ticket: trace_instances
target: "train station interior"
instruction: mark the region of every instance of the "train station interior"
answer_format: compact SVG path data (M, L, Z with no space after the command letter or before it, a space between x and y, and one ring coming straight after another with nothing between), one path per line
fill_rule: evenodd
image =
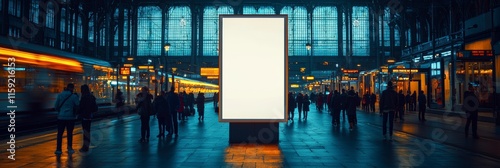
M1 165L16 167L108 167L112 166L135 167L498 167L500 163L500 52L500 0L287 0L103 0L0 0L0 61L2 68L0 81ZM236 62L247 68L238 77L247 82L232 94L221 92L229 85L223 85L226 64L221 64L231 56L221 41L230 28L222 19L233 18L283 18L284 80L270 77L275 71L265 56L240 53L248 57ZM86 118L75 112L71 136L65 130L60 149L61 111L67 98L62 96L69 88L74 83L74 91L81 103L87 93L93 96L98 109ZM230 102L243 112L252 109L258 114L278 111L279 118L268 119L224 118ZM170 109L164 122L159 112L143 115L142 92L153 96L152 109L170 108L173 94L180 105L171 115ZM238 33L249 37L234 45L249 51L267 50L268 39L249 39L253 36L260 38L259 32L252 34L241 29ZM398 105L394 119L380 103L387 90L395 90L405 103ZM277 96L256 88L268 89L280 83L284 85ZM278 96L284 101L267 110L268 100ZM384 131L386 122L394 126L389 138ZM337 100L342 102L343 113L337 112ZM150 131L144 139L145 120ZM353 107L353 113L345 111L344 105ZM253 92L259 97L242 98ZM154 103L164 96L165 103ZM167 132L160 132L166 123ZM349 98L343 99L342 89ZM66 145L72 136L72 146ZM426 117L421 119L422 108ZM264 27L272 24L260 22ZM472 135L468 126L472 122Z

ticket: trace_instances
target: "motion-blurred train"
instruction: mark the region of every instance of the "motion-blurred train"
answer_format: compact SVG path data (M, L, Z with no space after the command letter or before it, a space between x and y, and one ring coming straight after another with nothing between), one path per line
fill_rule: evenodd
M116 71L109 62L62 51L47 47L31 44L24 43L19 45L13 45L8 38L0 37L0 61L2 68L0 82L0 113L5 113L9 110L6 106L17 106L16 112L29 112L38 113L53 110L54 105L57 94L61 92L68 83L75 83L75 93L80 93L80 86L84 84L88 84L93 94L97 99L97 103L103 105L108 105L112 104L116 86L124 93L126 102L128 99L126 82L116 82ZM203 92L207 98L211 98L215 92L218 92L218 85L181 77L175 77L176 86L176 90L181 92L185 91L188 93L193 92L196 96L198 92ZM132 103L141 86L148 86L141 80L132 80L129 86L131 103ZM131 78L139 78L140 70L131 72ZM12 104L10 98L15 101ZM9 82L14 84L9 86ZM11 73L15 70L15 74Z

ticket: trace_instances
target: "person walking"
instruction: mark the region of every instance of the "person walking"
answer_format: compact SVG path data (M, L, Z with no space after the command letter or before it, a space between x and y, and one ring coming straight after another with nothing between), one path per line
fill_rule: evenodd
M467 117L467 121L465 127L465 137L468 137L469 130L469 126L470 126L472 122L472 130L473 138L475 139L479 139L479 137L477 134L477 128L478 112L479 102L478 98L474 92L474 88L472 84L469 84L468 89L469 90L464 92L464 99L462 108L466 113Z
M205 102L205 98L204 93L200 93L202 92L198 93L196 100L197 108L199 117L198 119L199 121L203 121L204 119L204 114Z
M426 107L427 100L423 90L422 89L419 93L418 99L418 103L419 107L418 106L419 113L418 115L419 121L426 121L425 117Z
M82 95L79 104L79 111L80 111L83 134L83 144L79 151L83 153L84 152L88 152L90 144L91 137L90 136L91 124L91 120L93 116L93 112L94 113L98 111L98 107L96 103L96 98L91 94L89 86L85 84L81 86L81 93Z
M165 91L161 91L159 96L158 96L154 99L153 106L155 112L157 116L159 132L157 136L159 138L161 138L165 136L165 132L168 131L167 128L167 119L168 109L169 109Z
M292 92L289 92L288 95L288 118L289 116L288 120L291 120L293 123L294 114L294 110L296 105Z
M310 107L309 107L311 103L310 99L309 101L309 96L306 94L305 94L303 102L303 106L304 118L302 119L307 120L308 112L310 111Z
M79 99L78 95L74 93L74 84L71 83L67 85L66 89L57 96L56 101L54 106L57 112L58 110L57 121L57 144L55 154L58 155L62 154L61 145L62 147L62 137L65 130L67 131L67 151L69 155L74 153L73 147L72 149L73 132L75 121L78 118L74 112L75 109L78 109L79 103Z
M167 116L167 128L169 133L168 132L167 136L172 136L172 134L175 134L177 138L178 136L178 120L177 118L179 114L177 110L181 107L179 98L180 96L173 91L175 91L175 87L173 85L167 95L167 100L169 108L169 110L168 110L170 114L171 115ZM168 118L169 116L170 118L169 120Z
M145 86L141 88L141 93L138 94L136 100L138 114L140 115L141 125L141 138L138 142L147 142L149 141L150 133L150 126L149 124L150 114L152 114L152 101L153 97L149 92L149 88Z
M382 113L383 117L382 126L384 139L387 139L387 122L389 122L389 136L392 141L393 129L393 122L394 114L397 110L398 106L398 95L396 91L394 90L392 82L388 82L387 87L387 89L382 92L379 103L379 109L380 113Z
M342 92L340 96L341 102L341 113L342 113L341 115L343 119L344 123L346 119L345 120L346 115L347 99L347 94L345 89L342 89Z
M375 94L372 92L372 94L370 96L370 108L372 112L373 112L377 111L375 109L376 98L377 99Z
M336 89L334 92L334 95L332 96L332 100L331 104L332 108L332 123L335 127L339 125L340 123L340 119L341 103L342 101L339 93Z
M411 96L412 104L413 109L411 109L412 111L416 111L417 105L417 96L416 91L414 91Z
M349 128L351 132L353 130L353 126L357 123L356 118L356 108L359 104L360 101L358 95L355 94L354 90L349 90L347 98L347 111L348 119L350 127Z
M297 107L299 115L299 120L304 118L302 118L303 106L303 99L304 101L303 95L302 93L298 93L297 98L296 96Z
M116 113L118 113L118 117L121 117L122 116L124 112L124 111L123 107L124 109L125 102L123 94L120 89L117 89L117 92L115 98L115 104L116 102L115 107Z

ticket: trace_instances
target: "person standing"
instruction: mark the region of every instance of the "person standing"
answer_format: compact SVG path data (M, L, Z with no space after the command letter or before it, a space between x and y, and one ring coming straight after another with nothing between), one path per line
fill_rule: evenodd
M189 104L188 102L189 110L190 110L189 113L190 116L194 116L195 111L194 109L194 105L196 102L195 97L193 92L191 92L188 94Z
M339 92L336 90L335 89L334 94L332 97L332 104L331 102L332 110L332 123L335 127L340 124L340 119L341 101L343 100L341 100Z
M58 155L62 154L61 145L62 147L62 136L65 130L67 131L67 149L68 154L74 153L72 146L73 132L75 121L78 118L74 112L75 109L78 109L79 103L79 98L77 94L73 93L74 89L74 84L71 83L67 85L66 89L57 96L56 101L54 106L56 111L58 111L57 120L57 126L58 130L57 135L57 145L56 149L55 154Z
M372 92L372 94L370 96L370 107L372 112L373 112L377 111L375 109L376 98L377 99L375 94Z
M156 136L159 138L163 138L161 137L165 136L165 131L168 131L166 127L167 127L167 123L168 105L165 91L161 91L159 96L158 96L154 99L153 106L155 112L157 116L159 132L160 133Z
M405 98L406 106L406 111L410 111L414 108L412 107L413 105L411 95L410 93L412 92L408 91L407 90L407 94Z
M94 113L98 111L98 107L96 103L96 98L91 94L89 86L85 84L81 86L81 93L82 95L79 104L79 109L82 120L81 123L82 123L83 137L83 146L78 150L81 152L87 152L89 149L90 143L91 137L90 139L91 120L93 116L93 112Z
M213 100L213 104L215 108L218 107L217 102L218 104L219 98L219 94L217 91L215 94L214 92Z
M204 93L199 92L197 97L196 100L197 107L198 111L199 118L198 119L199 121L203 121L204 119L205 98Z
M477 130L478 110L479 102L478 98L475 94L474 92L474 88L471 83L470 85L469 83L468 89L469 90L464 92L464 100L462 108L466 113L467 117L467 121L465 127L465 137L468 137L469 130L469 126L470 126L472 122L472 130L473 138L475 139L479 139L479 137L477 134Z
M180 105L179 95L174 92L175 88L173 85L167 95L167 101L169 105L169 110L170 116L166 116L171 118L169 120L167 117L167 128L169 132L167 135L168 136L172 136L172 134L176 134L174 135L178 136L178 122L177 117L179 114L178 115L178 110L181 106Z
M381 96L380 99L379 106L379 110L383 115L382 127L383 131L382 132L385 140L386 138L387 140L387 134L386 136L387 130L387 122L389 122L389 135L391 140L392 140L393 128L393 121L394 115L397 110L398 106L398 95L396 91L394 90L392 82L388 82L387 87L387 89L383 91Z
M348 119L350 127L349 128L351 132L353 129L354 124L356 124L356 107L357 107L359 103L359 99L358 95L355 94L354 90L350 90L348 91L347 102L347 111Z
M303 102L303 108L304 116L304 120L307 120L307 116L310 109L310 107L309 107L311 103L310 99L309 101L309 96L306 94L305 94Z
M412 104L413 109L411 109L412 111L416 111L417 105L417 96L416 91L414 91L411 96Z
M289 92L288 95L288 118L289 116L288 120L291 120L293 123L294 114L294 110L296 105L292 92Z
M418 97L419 112L418 116L419 114L419 121L426 121L425 117L426 107L427 100L423 90L421 90Z
M117 89L117 92L115 98L116 106L115 104L116 112L117 112L119 116L123 115L123 110L124 112L123 108L125 104L124 100L123 91L122 93L120 89Z
M141 125L141 138L138 142L147 142L149 141L150 133L150 126L149 124L150 114L152 114L152 101L153 97L149 92L149 88L145 86L141 88L141 93L138 94L136 100L138 114L140 115Z
M297 97L296 98L297 105L299 116L299 120L302 119L304 118L302 118L303 104L303 97L302 93L298 93Z
M342 89L342 92L340 96L341 100L341 112L342 114L341 113L344 122L345 122L347 103L347 94L345 89Z

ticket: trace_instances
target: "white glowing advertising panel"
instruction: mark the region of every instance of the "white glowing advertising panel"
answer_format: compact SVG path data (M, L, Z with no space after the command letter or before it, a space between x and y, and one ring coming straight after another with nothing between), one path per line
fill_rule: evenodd
M288 40L287 15L220 15L219 28L219 60L220 74L219 83L220 87L219 106L219 121L224 122L286 122L287 118L288 82Z

